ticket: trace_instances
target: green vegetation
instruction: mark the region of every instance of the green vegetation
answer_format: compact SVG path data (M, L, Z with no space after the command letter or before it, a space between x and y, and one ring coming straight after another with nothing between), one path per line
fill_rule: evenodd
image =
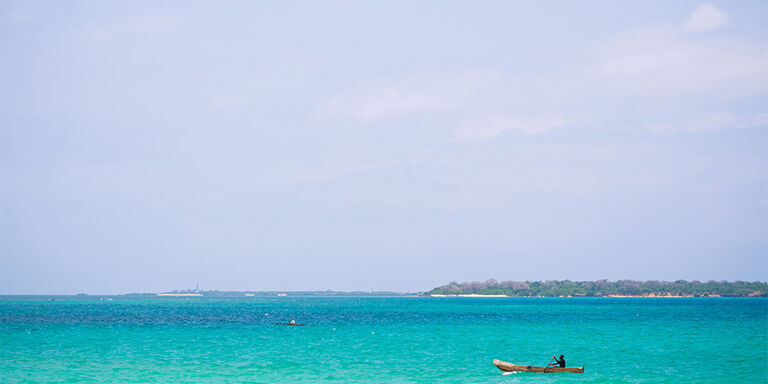
M474 294L520 296L587 296L591 297L612 296L683 296L704 297L708 296L741 297L753 296L768 297L768 283L762 282L744 282L710 281L706 282L678 280L674 282L658 281L648 281L644 282L629 280L610 281L606 280L588 281L508 281L498 282L493 279L482 282L468 282L460 283L452 282L425 293L426 295L437 294L449 295L466 294Z

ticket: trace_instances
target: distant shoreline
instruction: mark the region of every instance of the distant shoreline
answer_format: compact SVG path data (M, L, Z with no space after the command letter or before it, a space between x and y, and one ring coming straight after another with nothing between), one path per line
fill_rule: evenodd
M455 295L443 294L431 294L423 296L430 297L467 297L490 298L497 298L501 297L510 298L514 297L527 298L721 298L721 295L696 296L690 295L616 295L594 296L574 295L566 296L515 296L499 294L490 295L476 294L459 294ZM739 298L758 297L760 296L733 296L729 298Z
M621 280L615 281L602 280L590 281L553 280L541 281L505 281L499 282L494 279L490 279L482 282L477 281L460 283L452 282L425 292L426 296L441 295L436 297L451 296L478 297L482 296L497 297L509 296L516 297L768 297L768 283L758 281L754 282L738 281L733 282L723 281L706 281L708 282L679 280L673 282L652 280L648 281Z

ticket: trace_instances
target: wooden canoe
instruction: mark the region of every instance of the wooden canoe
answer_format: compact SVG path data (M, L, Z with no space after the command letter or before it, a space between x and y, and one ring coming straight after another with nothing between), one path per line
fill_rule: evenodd
M275 325L279 325L296 326L303 326L306 324L292 323L285 323L275 322Z
M557 367L544 367L534 366L516 365L496 359L492 362L501 370L507 372L529 372L546 373L563 372L580 373L584 373L584 367L563 368Z

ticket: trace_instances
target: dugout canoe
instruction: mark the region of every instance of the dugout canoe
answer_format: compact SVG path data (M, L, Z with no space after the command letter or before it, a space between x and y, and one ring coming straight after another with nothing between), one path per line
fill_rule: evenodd
M303 326L306 324L292 323L284 323L276 322L273 324L278 325L295 326Z
M580 373L584 373L584 367L574 367L570 368L550 367L528 366L522 365L516 365L496 359L493 362L499 369L505 372L526 372L549 373L561 372Z

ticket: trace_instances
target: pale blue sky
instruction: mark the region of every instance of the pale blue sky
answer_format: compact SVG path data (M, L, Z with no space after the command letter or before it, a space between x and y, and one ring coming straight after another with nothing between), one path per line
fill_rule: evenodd
M250 290L426 290L452 280L627 279L768 280L768 2L636 1L326 2L3 1L0 27L1 81L0 293L116 293L187 288Z

